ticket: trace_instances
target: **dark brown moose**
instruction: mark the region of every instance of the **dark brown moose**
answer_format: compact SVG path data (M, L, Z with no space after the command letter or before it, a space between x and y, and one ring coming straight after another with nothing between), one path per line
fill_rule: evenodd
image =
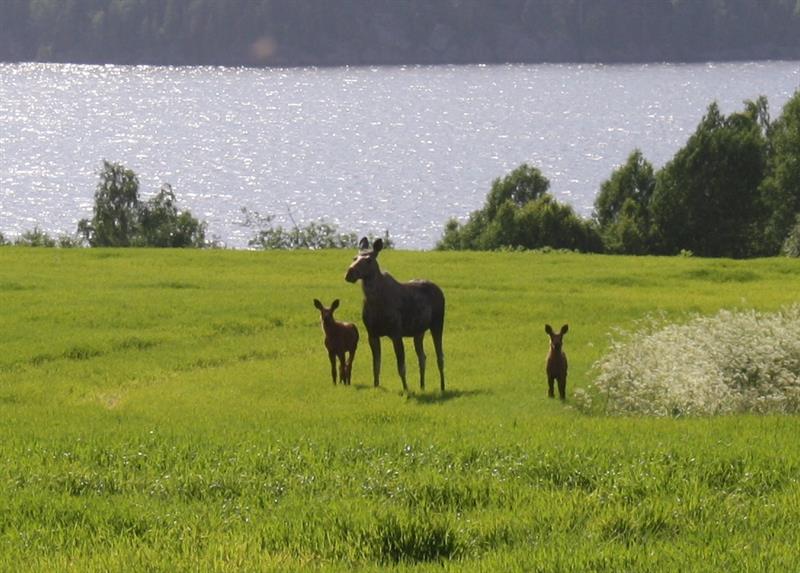
M340 360L339 377L342 384L349 385L351 381L352 366L359 338L359 334L355 324L339 322L334 319L334 312L338 307L340 303L339 299L334 300L330 308L326 308L318 299L314 299L314 305L320 311L322 327L325 335L324 343L329 355L333 384L337 384L336 369L336 358ZM350 356L345 361L346 353Z
M442 346L445 306L445 299L442 291L436 284L425 280L415 280L401 284L389 274L380 270L377 258L383 247L383 242L380 238L375 240L371 248L366 237L359 242L360 251L348 269L345 278L349 282L354 283L361 279L364 296L362 316L368 333L369 343L372 352L374 385L379 386L381 359L381 348L380 337L386 336L392 340L397 360L397 366L404 391L407 387L403 337L413 337L415 350L419 360L420 386L424 390L426 357L423 345L423 339L426 329L431 331L437 358L441 391L445 390L444 369L444 358Z
M546 363L546 370L548 381L548 396L554 399L554 381L558 381L559 398L564 401L566 397L566 392L567 372L568 368L567 357L563 350L563 336L567 333L569 328L567 324L562 326L560 331L557 335L550 325L546 323L545 332L550 336L550 348Z

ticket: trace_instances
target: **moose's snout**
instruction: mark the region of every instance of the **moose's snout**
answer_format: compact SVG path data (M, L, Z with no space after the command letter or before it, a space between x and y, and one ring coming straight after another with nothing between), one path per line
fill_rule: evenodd
M354 283L358 280L356 274L352 268L351 268L346 272L345 279L346 281L350 283Z

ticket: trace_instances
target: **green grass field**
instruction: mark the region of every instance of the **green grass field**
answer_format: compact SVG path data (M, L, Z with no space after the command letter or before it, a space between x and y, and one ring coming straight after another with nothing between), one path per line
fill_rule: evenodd
M420 393L412 344L406 343L410 394L402 394L390 345L385 341L382 387L372 388L370 354L360 317L361 289L342 278L354 253L43 249L1 248L0 257L0 569L8 571L185 571L386 570L409 571L791 571L800 569L800 472L799 419L789 416L734 416L699 419L609 418L582 414L569 404L546 399L544 323L571 325L564 342L571 368L568 393L589 383L591 365L604 353L613 328L628 328L649 312L664 312L675 321L725 308L777 309L799 299L800 261L785 259L745 261L523 253L383 252L381 266L401 280L426 277L442 286L448 302L444 337L448 391L439 394L434 360L429 359L430 389ZM350 387L333 387L314 299L342 299L337 318L359 323L362 337Z

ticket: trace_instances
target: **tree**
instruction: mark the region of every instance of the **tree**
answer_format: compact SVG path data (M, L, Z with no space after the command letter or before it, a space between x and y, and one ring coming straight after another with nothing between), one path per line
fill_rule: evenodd
M172 188L169 184L165 184L156 196L150 199L140 207L139 221L140 227L135 243L139 246L162 247L203 247L205 243L205 224L192 217L188 211L179 212L175 204L176 199Z
M139 181L135 173L119 164L104 161L95 195L94 215L90 223L85 219L80 221L78 229L91 246L123 247L130 246L138 225L138 195Z
M685 249L702 256L719 257L746 257L764 254L763 234L758 226L763 224L765 210L760 199L759 187L766 170L767 143L758 104L748 101L745 111L726 117L721 114L716 103L710 105L706 114L687 143L657 175L651 206L657 251L666 254L674 254Z
M575 250L585 252L602 252L602 242L596 226L578 216L570 205L558 202L551 194L545 194L521 207L514 215L512 228L515 233L514 240L508 245L530 249L546 247Z
M143 203L139 199L139 180L134 172L119 164L104 161L95 195L94 215L91 220L83 219L78 223L78 233L93 247L120 247L135 246L158 247L202 247L205 243L205 224L198 221L188 211L180 212L175 205L175 194L167 183L155 197Z
M517 207L521 207L527 203L544 195L549 189L549 180L544 177L538 169L524 163L503 178L494 179L484 210L489 220L494 218L500 206L509 201Z
M800 257L800 214L798 214L795 220L795 224L790 230L782 246L781 253L790 257Z
M640 150L636 150L630 154L625 164L613 172L611 177L601 185L601 189L595 201L595 211L594 216L599 226L605 249L609 252L624 254L646 254L652 249L650 204L656 181L653 167L643 156Z
M602 246L599 235L593 224L578 217L570 206L561 204L548 193L549 182L538 169L523 164L504 178L494 180L483 209L473 212L466 223L462 225L455 220L448 221L442 238L436 246L441 250L489 250L507 247L532 249L546 247L570 249L593 252L600 251Z
M797 91L785 105L779 118L772 124L769 132L770 154L768 165L768 174L762 185L763 200L770 213L765 226L765 241L771 251L776 252L795 226L795 219L800 213L800 91Z

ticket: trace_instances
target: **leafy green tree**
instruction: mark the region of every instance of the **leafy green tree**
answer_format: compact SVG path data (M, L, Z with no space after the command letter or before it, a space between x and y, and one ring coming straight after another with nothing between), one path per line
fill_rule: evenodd
M104 161L94 199L94 215L91 221L84 219L79 222L78 232L83 235L90 246L117 247L130 246L138 228L139 202L138 196L139 180L134 172L119 164Z
M508 245L530 249L546 247L575 250L586 252L602 252L602 242L596 227L589 221L583 219L576 214L571 206L558 202L551 194L546 194L525 204L515 212L512 220L512 228L516 235Z
M187 211L179 212L175 204L176 200L174 192L169 184L165 184L156 196L140 206L138 219L140 227L134 243L140 246L161 247L203 247L205 243L205 224L198 221Z
M758 189L766 173L767 143L758 103L748 102L745 111L726 117L721 114L716 103L710 105L706 114L687 143L656 176L656 185L650 202L658 253L673 254L687 249L700 256L723 257L746 257L764 254L763 234L761 230L765 213Z
M605 249L609 252L625 254L646 254L652 249L650 203L655 187L655 178L653 166L643 156L640 150L635 150L629 157L625 164L613 172L611 178L603 183L595 202L595 218L598 222Z
M763 199L770 213L765 226L765 240L771 252L776 252L795 226L795 219L800 213L800 90L785 105L779 118L772 124L769 132L770 156L768 163L768 174L762 185Z
M570 249L593 252L601 250L600 236L593 224L578 217L570 206L561 204L548 193L549 182L538 170L524 163L505 177L494 181L483 209L473 212L463 225L454 220L447 221L443 236L437 245L439 250L490 250L502 248L523 248L532 249L546 247Z
M527 164L523 164L501 179L499 178L494 180L489 194L488 194L484 210L486 215L490 219L494 219L499 208L507 202L511 202L514 206L519 207L544 195L549 189L549 180L543 176L538 169Z
M78 223L78 233L91 247L120 247L135 246L158 247L202 247L205 243L205 224L198 221L188 211L180 212L175 205L175 196L170 186L166 184L155 197L143 203L139 198L139 180L134 172L119 164L104 161L95 195L94 215L91 220L83 219Z
M790 230L782 246L781 252L785 255L792 257L800 257L800 214L798 214L795 220L795 224Z

